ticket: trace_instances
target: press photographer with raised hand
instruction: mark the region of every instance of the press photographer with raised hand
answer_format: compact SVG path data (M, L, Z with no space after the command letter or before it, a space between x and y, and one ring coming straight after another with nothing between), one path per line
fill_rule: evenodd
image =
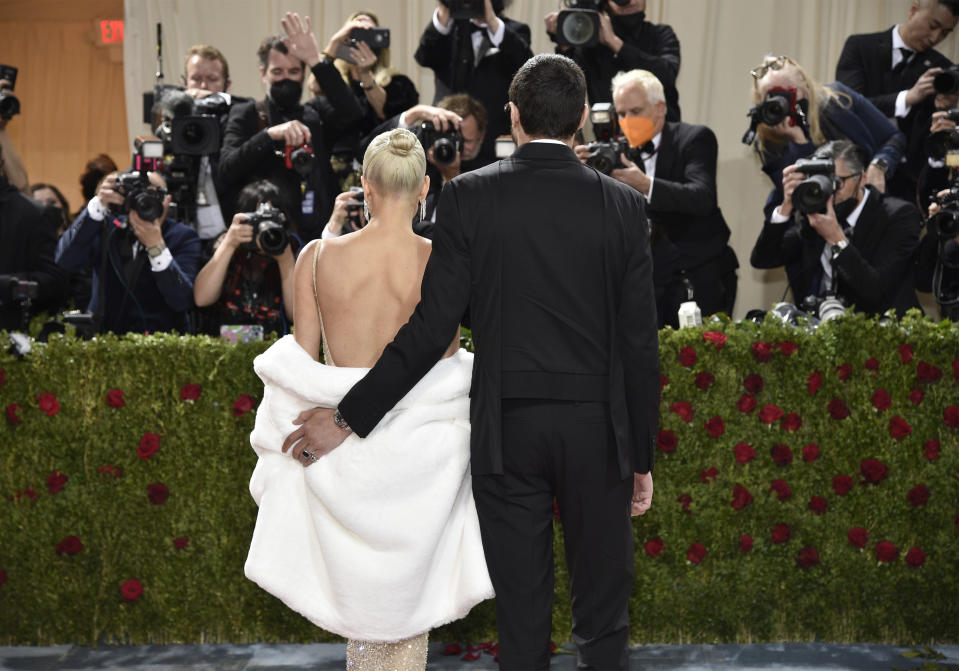
M619 72L641 69L652 72L664 87L668 122L677 122L681 120L676 83L680 68L680 43L672 28L664 24L654 24L646 20L646 0L566 0L567 7L579 11L593 11L596 15L596 26L586 29L589 17L577 16L566 19L566 12L551 12L545 16L546 30L552 40L558 44L556 51L570 57L580 65L586 75L590 103L611 102L611 86L613 77Z
M901 317L907 309L920 307L915 291L913 262L921 226L918 210L910 203L881 193L866 181L869 153L845 139L831 142L819 148L810 160L803 159L783 170L782 186L785 198L766 220L751 255L752 266L763 269L785 266L795 304L814 314L826 297L836 298L845 306L870 315L880 315L893 308Z

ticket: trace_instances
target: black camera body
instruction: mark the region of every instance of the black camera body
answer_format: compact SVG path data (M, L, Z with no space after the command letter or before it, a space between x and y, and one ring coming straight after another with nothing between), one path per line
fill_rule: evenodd
M450 10L450 15L453 20L458 20L481 19L485 17L485 4L484 0L441 0L442 4Z
M559 45L575 47L592 47L599 43L600 22L599 12L605 8L610 0L565 0L566 9L559 12L554 40ZM612 0L616 4L622 6L628 5L630 0Z
M247 223L253 227L254 243L245 243L246 248L256 250L258 246L264 252L272 256L281 254L289 243L288 224L286 217L283 212L267 203L260 203L255 212L244 213Z
M835 167L833 159L798 159L795 164L798 171L806 175L806 179L795 188L792 195L792 203L794 208L803 214L824 213L828 199L835 191Z
M927 136L924 142L924 151L928 157L938 161L945 159L949 167L957 167L956 163L952 162L953 155L959 156L959 127L936 132ZM945 118L959 125L959 108L954 108L947 111Z
M625 167L621 159L630 149L629 143L625 137L617 137L604 142L594 142L587 145L590 151L585 164L608 176L613 170Z
M383 28L376 27L372 28L353 28L350 33L345 43L339 45L335 56L350 63L355 64L350 53L350 48L355 46L360 42L365 42L372 50L377 51L390 47L390 28Z
M0 90L0 118L7 120L20 113L20 103L17 97L13 95L13 90L15 85L18 72L17 68L6 65L0 65L0 79L4 79L10 82L10 87Z
M933 87L936 93L947 94L953 94L959 91L959 65L954 64L944 70L936 75L933 80Z
M954 184L947 193L937 200L940 206L940 210L929 219L930 230L936 229L941 237L951 238L959 234L959 185Z
M134 170L118 175L115 190L124 196L124 201L117 213L126 214L134 210L143 221L154 221L162 216L163 210L163 200L166 194L165 190L150 183L146 172Z
M346 203L346 220L352 231L358 230L364 226L364 222L361 213L364 207L365 195L362 187L350 187L351 197L353 199Z
M433 152L433 160L440 165L451 165L456 161L463 147L463 137L457 129L451 127L450 130L444 131L437 129L431 121L424 121L413 129L414 132L427 154L431 148Z
M22 304L34 300L38 297L38 289L39 285L36 281L24 280L15 275L10 275L4 274L0 276L0 306L4 306L10 304Z

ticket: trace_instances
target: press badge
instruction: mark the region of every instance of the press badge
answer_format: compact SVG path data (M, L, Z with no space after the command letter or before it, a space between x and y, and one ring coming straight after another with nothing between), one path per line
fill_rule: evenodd
M301 210L302 214L307 215L312 215L314 212L314 208L315 190L306 190L303 196Z

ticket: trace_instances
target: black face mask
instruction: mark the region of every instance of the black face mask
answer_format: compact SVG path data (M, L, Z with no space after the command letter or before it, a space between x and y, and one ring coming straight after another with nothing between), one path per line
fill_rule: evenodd
M842 225L846 223L846 220L852 213L859 204L858 194L837 203L834 202L833 208L838 222Z
M611 15L611 21L614 31L618 33L619 30L626 31L632 31L639 27L645 20L645 11L641 11L636 13L624 15Z
M302 94L302 90L303 86L302 82L288 79L284 79L272 83L270 87L269 94L270 99L279 107L284 110L292 110L298 105Z

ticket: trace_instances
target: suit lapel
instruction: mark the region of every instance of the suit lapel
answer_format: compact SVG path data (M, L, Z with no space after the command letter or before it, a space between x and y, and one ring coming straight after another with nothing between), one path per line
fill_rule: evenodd
M666 123L663 129L659 149L657 150L656 167L655 176L659 178L671 180L677 179L673 172L676 161L676 155L678 152L676 145L675 128L673 123Z
M874 256L875 249L881 240L888 223L881 206L880 193L870 188L868 199L857 221L852 233L852 240L860 254L866 258L870 258Z

